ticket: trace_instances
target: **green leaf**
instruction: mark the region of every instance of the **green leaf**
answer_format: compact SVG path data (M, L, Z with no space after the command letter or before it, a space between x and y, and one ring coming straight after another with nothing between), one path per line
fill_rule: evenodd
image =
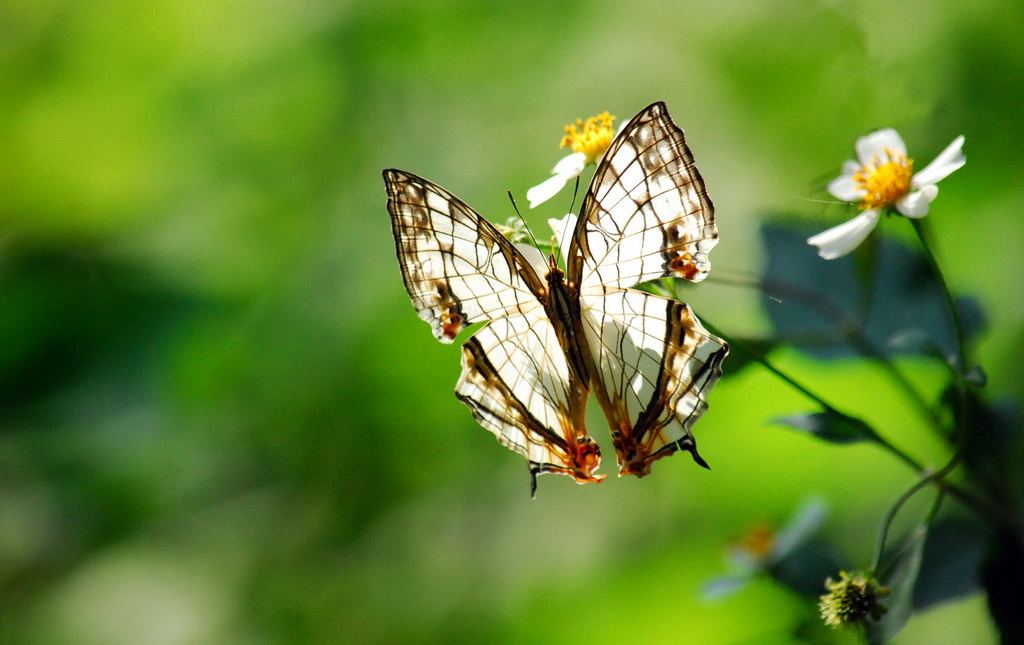
M806 241L808 236L820 231L820 227L807 228L794 224L775 222L763 226L761 231L768 257L762 286L774 299L764 299L765 310L779 340L792 343L811 356L824 359L863 354L867 346L887 357L904 354L921 354L949 361L956 353L956 338L944 291L931 272L926 257L917 249L874 235L852 255L830 261L822 260ZM986 327L986 317L980 304L974 298L958 297L956 303L968 343Z
M834 443L847 444L870 440L876 435L873 429L865 422L859 419L833 412L823 412L803 415L798 415L776 419L772 422L790 427L810 434L820 439Z
M987 384L988 378L986 373L982 367L977 365L969 367L964 377L968 383L976 387L985 387Z
M891 565L891 574L881 581L891 590L885 603L888 608L887 613L876 623L869 625L866 634L869 642L873 644L890 643L908 621L913 609L914 589L921 566L923 552L928 530L927 525L921 524L913 531Z
M731 343L729 355L726 359L723 375L734 375L750 364L757 363L759 358L766 355L779 344L773 340L757 338L736 338L737 343Z
M924 549L918 581L914 593L914 609L920 610L976 593L981 589L980 572L985 554L993 539L987 526L971 518L943 519L931 525Z

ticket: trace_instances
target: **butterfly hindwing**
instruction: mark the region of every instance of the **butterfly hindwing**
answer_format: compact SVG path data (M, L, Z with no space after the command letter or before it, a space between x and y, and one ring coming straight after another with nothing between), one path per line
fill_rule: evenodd
M534 476L541 473L558 472L572 475L578 482L599 481L604 478L593 473L600 463L600 449L586 433L584 415L587 391L571 372L551 322L535 310L528 314L496 319L476 332L463 346L462 372L455 393L472 411L478 422L493 433L502 444L527 458Z
M600 380L594 391L608 419L618 457L620 474L646 475L654 461L681 449L689 450L699 464L707 466L697 453L691 427L707 408L707 393L720 377L722 361L728 350L726 344L707 332L686 304L634 290L608 289L602 297L594 299L582 310L583 325Z

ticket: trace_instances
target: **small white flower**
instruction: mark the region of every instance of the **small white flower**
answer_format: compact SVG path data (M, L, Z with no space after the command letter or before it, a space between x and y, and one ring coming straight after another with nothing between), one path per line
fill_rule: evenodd
M721 599L740 590L762 573L771 574L782 561L791 556L815 534L826 518L828 509L823 500L813 497L803 502L777 531L771 524L757 524L740 537L729 549L728 556L732 571L707 581L702 590L702 596L709 600Z
M560 147L570 147L574 152L559 161L552 171L552 177L527 191L527 198L531 209L548 200L560 191L567 182L579 176L588 164L597 163L607 150L613 140L615 132L611 129L614 118L607 111L597 116L589 118L585 121L578 119L576 123L565 127L566 135L561 139Z
M853 219L809 238L807 243L819 247L819 255L825 259L834 259L846 255L858 246L876 226L883 210L894 210L905 217L919 218L928 214L930 202L938 195L937 182L965 164L965 158L962 152L964 137L960 135L933 161L921 171L913 173L913 160L907 157L905 144L897 132L890 127L858 139L856 146L858 161L846 160L841 176L829 183L828 190L833 196L844 201L857 202L863 212Z

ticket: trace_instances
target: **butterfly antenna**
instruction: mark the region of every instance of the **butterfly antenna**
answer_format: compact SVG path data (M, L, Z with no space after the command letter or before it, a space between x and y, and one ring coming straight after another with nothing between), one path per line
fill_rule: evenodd
M575 203L578 195L580 183L580 178L578 175L575 179L575 183L573 193L573 197L570 206L569 211L570 213L574 212Z
M524 229L532 241L535 247L540 247L535 237L524 218L521 214L518 208L517 203L510 189L507 194L513 206L516 215L522 223Z

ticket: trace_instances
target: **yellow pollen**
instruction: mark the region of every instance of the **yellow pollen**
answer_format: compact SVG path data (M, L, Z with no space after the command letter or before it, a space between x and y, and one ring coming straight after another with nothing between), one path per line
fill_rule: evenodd
M586 157L586 163L593 163L605 153L610 145L614 135L612 124L615 118L606 111L595 117L591 117L584 121L578 118L575 124L571 124L565 127L566 135L561 139L560 147L568 147L577 153L584 153Z
M860 202L860 209L879 209L889 206L909 192L913 173L913 160L901 154L885 149L884 153L888 159L885 163L880 163L876 155L854 175L853 179L859 188L867 191Z

